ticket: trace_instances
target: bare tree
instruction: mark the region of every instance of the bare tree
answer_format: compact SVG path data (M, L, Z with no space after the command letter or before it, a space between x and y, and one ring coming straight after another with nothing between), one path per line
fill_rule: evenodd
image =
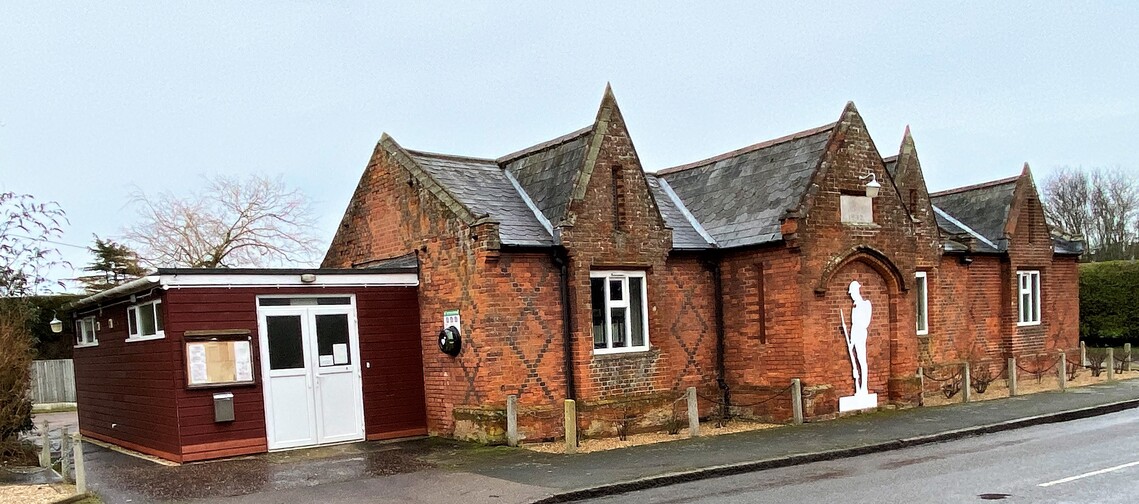
M1065 166L1058 169L1046 180L1044 188L1045 210L1046 215L1052 226L1065 232L1086 237L1089 229L1090 216L1089 193L1090 185L1087 174L1083 170Z
M311 263L318 252L314 218L308 200L300 190L287 188L280 177L253 176L241 180L224 176L206 177L206 190L181 194L162 192L156 196L148 195L137 188L131 195L131 201L138 209L140 221L124 230L124 239L133 244L143 262L154 267L186 267L207 268L230 267L261 267L292 263Z
M1132 258L1131 249L1136 237L1135 228L1136 211L1139 206L1139 192L1134 178L1117 169L1111 170L1096 170L1092 172L1091 181L1090 202L1093 209L1091 225L1099 241L1097 257L1103 260L1126 259Z
M53 282L49 278L52 269L58 266L70 266L51 244L51 240L58 240L62 235L62 225L67 222L65 212L54 202L39 203L30 194L0 193L0 247L0 297L22 297L46 292Z
M1084 236L1094 260L1133 259L1139 234L1139 185L1134 177L1118 168L1108 169L1100 168L1088 169L1065 167L1057 171L1046 181L1044 190L1046 214L1053 226L1070 233Z

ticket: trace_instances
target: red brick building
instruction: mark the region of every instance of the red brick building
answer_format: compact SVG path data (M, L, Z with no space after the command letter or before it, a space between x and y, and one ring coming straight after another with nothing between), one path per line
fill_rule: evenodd
M689 385L708 397L738 405L752 404L802 379L807 417L831 415L854 386L843 323L852 312L848 286L855 280L873 307L867 334L868 386L882 404L915 404L919 363L1014 355L1078 346L1077 259L1081 244L1052 239L1028 166L1015 178L928 194L912 137L907 129L897 155L883 159L853 104L848 104L834 123L678 167L647 173L640 161L612 92L607 89L592 126L494 160L408 150L384 134L361 178L322 266L326 268L364 268L391 260L416 258L428 430L434 434L490 440L501 437L506 396L518 395L523 435L534 439L557 435L562 399L577 399L580 427L586 434L611 432L613 415L663 410ZM444 315L456 316L463 344L455 357L438 350ZM791 415L783 401L761 404L744 412L781 420ZM868 185L881 186L872 198Z

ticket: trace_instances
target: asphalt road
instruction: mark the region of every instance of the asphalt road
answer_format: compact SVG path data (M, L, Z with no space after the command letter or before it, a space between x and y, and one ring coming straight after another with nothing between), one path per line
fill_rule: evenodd
M680 484L588 501L599 503L632 502L672 503L759 503L763 502L838 503L961 503L993 500L1024 503L1131 503L1139 501L1139 410L1129 411L1065 423L1046 425L871 455Z

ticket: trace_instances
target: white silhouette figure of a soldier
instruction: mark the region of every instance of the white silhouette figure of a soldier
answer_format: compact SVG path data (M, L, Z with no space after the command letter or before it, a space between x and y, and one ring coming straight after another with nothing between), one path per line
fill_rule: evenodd
M861 285L856 281L851 281L848 291L853 301L853 306L851 312L851 324L847 335L847 344L850 355L856 395L863 395L868 393L867 386L867 380L868 370L866 356L866 343L868 327L871 320L872 306L870 301L863 298L860 292Z

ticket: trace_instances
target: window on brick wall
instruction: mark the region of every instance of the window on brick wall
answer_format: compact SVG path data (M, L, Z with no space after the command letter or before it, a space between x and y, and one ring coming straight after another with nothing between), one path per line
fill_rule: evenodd
M915 278L915 299L916 329L918 335L924 335L928 334L929 328L928 300L928 285L926 272L917 272Z
M594 349L595 353L609 353L647 350L649 348L647 302L644 272L632 271L591 271L591 301Z
M1018 325L1035 325L1041 323L1040 271L1017 271L1018 291Z

